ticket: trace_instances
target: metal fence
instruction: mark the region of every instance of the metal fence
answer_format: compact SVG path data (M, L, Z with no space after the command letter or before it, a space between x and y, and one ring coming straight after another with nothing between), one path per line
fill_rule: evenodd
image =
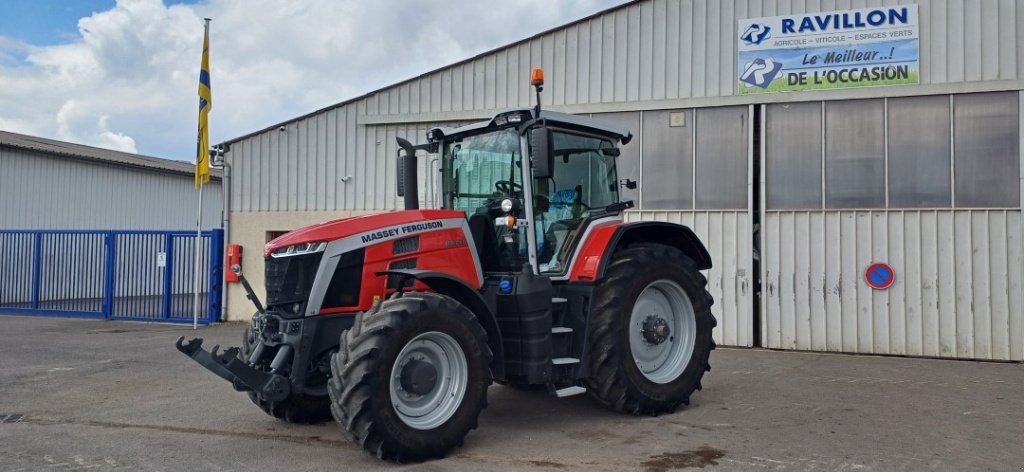
M197 244L196 233L187 231L60 231L0 230L0 313L62 316L169 322L192 322L193 314L196 250L200 258L200 300L199 321L204 324L218 321L222 297L223 230L203 231Z

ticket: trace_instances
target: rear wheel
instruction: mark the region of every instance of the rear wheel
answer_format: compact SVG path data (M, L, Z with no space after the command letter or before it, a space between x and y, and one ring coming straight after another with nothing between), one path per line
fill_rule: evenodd
M588 389L600 402L613 409L638 414L655 414L674 411L680 404L688 404L693 391L701 389L702 374L710 369L709 356L715 345L711 335L716 322L710 310L713 301L706 289L706 280L696 267L695 263L676 248L657 244L642 244L615 253L605 277L595 289L594 309L590 326L590 353L592 377L587 380Z
M333 375L328 384L332 413L347 437L380 458L407 461L442 457L451 449L462 444L469 431L477 427L479 413L486 405L486 391L492 380L489 369L491 357L485 333L472 312L452 298L434 293L412 292L384 302L374 309L358 315L352 328L342 334L339 351L330 362Z
M248 392L249 399L267 414L290 423L307 424L321 423L331 418L329 398L324 388L326 381L324 377L312 372L308 374L311 378L307 385L315 390L324 390L323 395L312 395L304 393L293 393L283 400L273 402L269 402L262 399L254 392ZM244 360L248 360L257 342L251 328L247 328L244 334L241 353Z

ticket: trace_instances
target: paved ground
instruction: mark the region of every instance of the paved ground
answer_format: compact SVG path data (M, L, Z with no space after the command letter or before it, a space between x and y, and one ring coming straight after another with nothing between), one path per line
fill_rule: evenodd
M344 440L333 424L297 427L269 418L220 380L177 352L172 345L178 334L191 334L189 327L102 321L0 316L0 330L5 334L0 355L0 470L180 470L197 471L405 469L420 470L491 470L495 469L664 471L688 468L735 470L1023 470L1024 455L1024 365L725 349L712 354L712 370L691 407L669 416L631 417L605 411L584 395L560 400L539 392L521 392L495 386L490 389L490 405L464 447L444 460L404 466L378 462ZM237 344L243 325L231 324L200 329L209 344Z

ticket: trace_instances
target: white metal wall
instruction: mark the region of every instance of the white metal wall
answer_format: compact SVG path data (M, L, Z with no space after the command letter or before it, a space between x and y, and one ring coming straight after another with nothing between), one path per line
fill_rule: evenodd
M532 105L527 79L531 67L544 66L548 80L543 97L545 105L573 113L663 109L820 98L822 94L863 96L925 93L921 87L949 83L953 93L970 86L993 89L1019 88L1024 75L1024 0L939 0L920 2L921 85L822 92L799 92L756 97L734 96L736 23L741 18L856 8L914 2L903 0L647 0L635 2L372 93L366 96L289 122L234 141L227 156L235 171L231 211L380 210L396 208L391 160L384 147L394 145L389 134L375 125L396 124L396 133L427 129L427 124L480 119L500 109ZM405 134L413 142L423 142L423 134Z
M1024 360L1024 226L1016 195L1010 208L834 209L762 210L761 254L762 258L762 343L770 348L1000 360ZM875 262L887 262L895 271L895 283L887 290L873 290L864 279L865 270ZM961 176L953 172L949 189L959 202L960 183L974 184L970 171ZM945 160L955 171L957 159L985 162L968 150L958 155L951 144L952 161ZM1017 107L1017 139L1024 144L1024 107ZM1024 194L1024 170L1014 178L1010 192ZM1001 195L1006 188L982 187L984 193ZM1012 97L1024 106L1024 93L998 95ZM768 164L779 157L769 152L763 157ZM981 114L964 119L973 122L986 118ZM762 190L765 186L766 164L761 171ZM1024 163L1024 153L1010 156ZM886 146L886 166L891 157ZM827 145L821 142L822 156ZM805 126L803 132L815 132ZM949 102L958 103L956 95ZM968 135L966 141L978 140Z
M280 129L262 133L233 144L229 153L233 161L232 211L322 211L345 210L385 210L397 208L402 201L396 196L396 137L402 137L414 143L424 142L427 129L438 126L455 126L460 123L429 123L386 125L357 125L356 112L365 108L364 102L326 111L289 124ZM423 202L433 184L433 173L428 171L429 159L419 159L420 193Z
M198 196L192 175L161 172L99 163L39 152L0 146L0 229L90 229L175 230L195 228ZM203 229L220 227L222 215L221 185L219 181L212 181L204 189Z
M707 247L713 262L713 268L704 272L708 280L708 289L715 301L711 311L719 322L712 335L718 344L736 346L753 346L753 322L752 315L753 279L750 213L746 211L631 211L626 213L627 221L666 221L689 226Z
M765 267L762 338L770 348L1024 361L1024 260L1020 210L880 210L876 211L770 211L765 214L762 258ZM870 263L883 261L891 265L896 273L894 285L886 290L872 290L862 276Z
M424 130L436 123L482 119L501 109L532 105L527 79L531 67L543 66L548 80L543 97L545 106L572 114L695 108L720 105L1017 90L1024 84L1024 0L641 0L317 112L234 141L227 157L236 170L231 200L233 212L320 211L374 211L395 209L399 203L394 191L394 136L422 143ZM763 265L773 264L774 286L766 279L762 339L770 347L988 358L1020 358L1021 341L1020 314L1020 212L941 210L891 213L867 212L869 221L885 220L884 234L871 225L872 251L883 251L891 262L896 254L896 228L912 240L935 241L935 250L953 258L948 265L958 267L953 304L925 305L931 293L923 284L919 293L905 286L900 299L852 288L812 301L818 283L797 275L797 263L822 272L822 282L841 270L846 284L854 283L851 274L862 272L860 229L843 227L843 220L859 217L857 212L770 212L762 217L765 235L773 224L776 245L763 248ZM919 3L921 85L744 96L734 96L736 21L742 18L906 4ZM751 233L749 212L655 210L640 205L628 218L674 221L692 226L711 249L716 266L708 274L720 324L714 336L723 344L751 345L751 245L735 235ZM924 260L924 248L901 243L899 256L911 262ZM810 310L832 310L833 295L843 310L855 310L836 323L834 310L817 319ZM430 195L433 177L421 158L421 196ZM964 222L970 223L970 243L961 229L931 227L932 222ZM993 331L1003 324L1000 280L1006 281L1006 335ZM965 308L985 315L948 325L949 314L959 317ZM947 280L921 267L915 270L923 282ZM811 234L843 244L809 247ZM930 317L947 321L941 332L925 330ZM988 280L995 293L985 306L980 284ZM894 317L903 312L906 318L882 329L882 317ZM963 259L966 248L988 256ZM897 284L911 283L900 275L905 269L897 267ZM645 189L642 175L619 175L634 178ZM990 339L979 338L989 327ZM831 232L813 233L819 226Z

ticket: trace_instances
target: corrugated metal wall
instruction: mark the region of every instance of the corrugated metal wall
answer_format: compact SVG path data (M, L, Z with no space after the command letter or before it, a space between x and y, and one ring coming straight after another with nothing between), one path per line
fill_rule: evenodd
M689 226L701 240L705 242L713 261L713 268L705 272L708 282L708 289L715 301L711 311L719 322L713 333L714 338L719 344L735 346L753 346L753 340L753 284L751 218L748 211L631 211L626 213L626 221L666 221Z
M283 129L260 134L232 145L229 155L233 163L232 211L310 211L395 209L401 202L396 193L397 137L403 137L415 143L424 141L426 130L438 126L457 126L458 122L405 125L357 125L356 112L364 108L364 103L330 110L287 125ZM425 203L434 183L428 170L430 159L419 159L419 167L421 201Z
M384 90L367 100L367 114L388 115L500 109L506 107L529 106L533 97L525 83L531 67L543 66L547 79L543 104L550 106L729 96L734 95L737 21L744 18L919 3L921 48L922 84L1024 78L1024 42L1020 36L1024 20L1024 0L939 0L920 2L893 0L656 0L638 2L454 66Z
M0 229L130 229L177 230L195 227L198 196L192 175L164 173L96 163L38 152L0 146ZM221 184L215 181L204 189L203 227L207 229L221 226Z
M545 105L571 112L589 112L706 106L708 97L720 97L721 104L753 103L770 99L801 100L803 92L754 97L734 97L736 21L744 18L919 2L922 84L1018 80L1024 80L1024 0L937 0L925 2L886 0L653 0L637 2L388 88L352 102L284 125L285 131L271 129L235 142L227 156L235 166L237 180L232 197L232 211L370 210L395 208L392 133L420 143L428 123L480 119L494 110L531 105L531 93L526 81L531 67L542 66L546 70ZM912 94L916 86L887 88L897 94ZM871 90L839 91L839 93L872 94ZM376 127L386 122L401 125L393 129Z
M763 339L769 348L987 359L1024 360L1024 259L1020 210L881 210L877 211L772 211L765 214L763 255L765 265ZM887 261L896 272L894 285L886 290L873 290L864 282L863 273L872 262Z
M648 0L633 3L376 92L362 98L233 142L228 157L236 173L231 197L233 212L393 210L400 204L395 195L395 135L422 143L423 131L435 123L482 119L503 108L530 106L532 97L526 82L531 67L545 67L547 82L543 99L546 107L573 113L597 113L890 96L948 94L1024 88L1024 0L733 0ZM767 314L762 327L763 342L773 347L987 358L1021 358L1021 327L1006 314L1021 314L1020 211L984 211L940 210L890 213L866 212L868 221L885 220L883 234L870 233L888 257L903 257L922 282L920 293L907 289L884 296L847 287L838 306L852 311L836 324L834 306L806 298L823 285L795 274L821 273L824 281L842 265L843 283L852 283L847 273L861 272L859 228L845 228L843 221L860 218L857 212L769 213L763 222L774 238L762 257L775 261L774 286L765 281ZM737 20L743 18L919 3L921 85L743 96L734 96ZM748 211L653 211L637 201L639 211L628 214L631 219L658 219L691 225L711 248L716 267L708 273L720 326L714 335L724 344L751 345L751 245L740 236L751 234ZM954 280L925 266L924 251L898 237L932 240L958 275ZM941 290L948 301L929 306L928 282L952 284L953 291ZM421 200L431 193L433 178L427 159L421 159ZM819 254L808 238L840 238L841 246L821 244ZM983 283L995 292L988 306L969 311L983 298ZM791 300L808 300L807 306L781 301L779 290L792 290ZM968 228L937 226L941 222L968 224ZM820 319L807 315L820 307L827 315ZM964 243L965 233L978 240L986 244ZM935 332L927 317L942 321ZM977 251L982 255L971 259L962 251ZM996 300L1006 285L1006 299Z

